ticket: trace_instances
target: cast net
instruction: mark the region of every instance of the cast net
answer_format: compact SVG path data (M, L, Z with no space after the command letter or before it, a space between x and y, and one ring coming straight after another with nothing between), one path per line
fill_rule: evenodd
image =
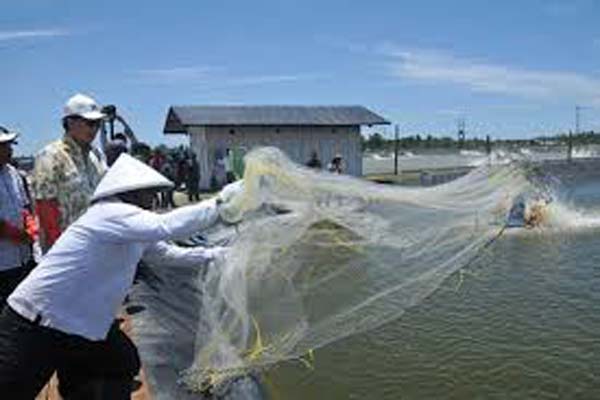
M254 150L246 157L245 192L234 200L229 217L233 221L244 215L229 253L222 265L214 265L199 282L202 294L202 325L198 330L195 363L184 375L184 381L193 388L202 390L236 376L263 369L284 360L297 359L309 362L313 350L351 335L373 329L402 315L404 311L430 295L451 274L472 261L485 246L503 231L507 214L517 196L532 189L522 167L515 163L483 166L456 180L439 186L424 188L382 185L355 178L316 171L294 164L274 147Z

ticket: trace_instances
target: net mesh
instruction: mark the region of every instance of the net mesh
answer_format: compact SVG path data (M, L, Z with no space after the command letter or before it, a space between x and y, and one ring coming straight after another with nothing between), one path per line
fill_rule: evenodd
M439 186L424 188L379 185L359 179L312 170L293 163L275 148L261 148L246 155L245 188L227 210L227 218L234 221L243 216L229 255L221 265L214 265L198 283L201 290L202 334L197 339L195 362L182 378L193 389L204 390L236 376L263 369L284 360L297 359L310 362L313 350L353 334L375 328L394 319L432 293L450 275L468 263L503 230L506 217L516 197L532 189L523 168L514 163L483 166L456 180Z

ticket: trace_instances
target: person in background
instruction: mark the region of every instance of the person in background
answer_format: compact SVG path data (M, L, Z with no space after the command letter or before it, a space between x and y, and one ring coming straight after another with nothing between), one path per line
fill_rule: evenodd
M137 142L131 144L130 154L139 160L149 165L150 164L150 160L152 156L152 151L151 147L147 144L143 142Z
M65 106L62 122L65 134L61 139L48 145L37 155L32 179L36 213L40 224L40 242L43 252L47 252L63 231L85 211L89 204L90 199L106 168L99 151L91 146L96 137L101 121L104 116L95 100L83 94L77 94L68 100Z
M182 185L188 181L190 163L189 162L188 155L186 151L180 148L177 153L176 162L176 180L175 184L178 191Z
M112 166L118 157L123 153L129 152L129 149L126 136L122 133L116 133L114 139L106 142L103 148L106 159L106 162L108 167Z
M190 163L186 186L188 194L188 200L191 202L200 200L199 190L200 172L200 168L196 156L192 153L190 156L189 164Z
M226 173L224 157L223 151L219 148L216 148L214 154L214 160L211 179L210 182L211 190L215 191L224 186L226 179Z
M99 184L93 196L90 208L67 229L34 270L11 294L0 317L0 393L11 394L14 398L33 399L54 371L69 365L70 376L61 375L59 390L64 398L130 400L133 379L140 367L135 344L112 322L132 283L137 263L143 259L165 267L188 266L204 267L212 260L225 258L225 248L184 248L169 244L165 240L188 237L220 221L244 189L242 180L227 186L217 197L161 214L149 211L156 191L174 186L164 176L127 154L122 154ZM95 397L85 383L91 375L102 379L101 396Z
M176 203L175 205L174 199L175 183L173 186L165 189L161 192L161 207L167 209L176 208ZM162 168L159 172L170 180L175 182L175 178L176 172L174 162L172 157L167 157L162 164Z
M336 154L334 158L331 161L328 167L328 170L333 173L338 174L343 174L344 170L344 164L342 156L340 154Z
M159 149L154 149L152 153L148 162L150 166L154 168L156 171L160 172L162 169L163 165L165 161L165 157Z
M308 168L320 169L322 168L322 164L318 157L318 155L316 151L313 151L310 159L307 163L306 166L310 167Z
M37 225L33 214L26 180L20 174L10 163L12 156L12 145L16 143L17 133L11 132L0 126L0 308L4 306L7 297L35 265L33 249L33 245L37 238Z
M234 182L236 178L235 177L233 166L233 155L230 148L226 148L225 156L223 160L224 164L226 179L226 183L230 183Z

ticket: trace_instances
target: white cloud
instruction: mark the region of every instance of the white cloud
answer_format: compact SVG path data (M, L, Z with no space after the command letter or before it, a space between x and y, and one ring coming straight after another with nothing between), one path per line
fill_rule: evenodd
M188 84L199 85L207 87L230 87L260 85L286 83L318 79L320 75L284 75L263 75L235 76L228 74L225 68L210 66L196 66L192 67L179 67L159 69L149 69L139 70L135 72L136 77L135 81L139 83L158 84Z
M230 86L260 85L265 84L287 83L292 82L304 81L318 78L318 75L265 75L261 76L250 76L246 77L234 78L224 82L225 83Z
M56 37L61 36L65 36L70 35L68 31L61 29L46 29L42 30L20 30L4 31L0 31L0 41L12 41L25 39L38 38Z
M543 4L542 8L545 13L552 16L559 17L566 17L575 16L581 12L583 8L585 8L588 2L580 0L550 0L552 1L547 1Z
M208 66L196 66L194 67L178 67L159 69L145 69L136 71L136 75L144 82L166 84L184 82L201 82L208 81L211 76L220 69L219 68Z
M436 114L447 117L457 118L466 115L466 111L465 110L455 109L441 109L436 111Z
M351 53L362 54L368 53L370 49L367 45L355 41L345 40L334 36L324 35L316 35L314 39L316 43L330 47L347 51Z
M435 51L413 50L405 50L388 44L380 47L377 51L388 58L388 71L391 76L405 80L434 84L452 84L464 87L476 92L508 95L531 99L550 101L567 99L577 102L595 104L600 104L600 79L586 75L569 72L534 70L494 64L457 57L451 54Z
M543 107L536 103L529 103L525 104L493 104L482 108L493 111L506 112L533 112L541 110Z

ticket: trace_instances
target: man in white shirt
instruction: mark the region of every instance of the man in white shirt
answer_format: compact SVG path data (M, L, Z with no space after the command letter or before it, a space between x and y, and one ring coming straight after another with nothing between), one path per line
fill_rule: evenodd
M10 163L12 156L12 146L16 141L18 134L10 131L0 126L0 307L2 307L7 297L27 274L33 261L32 246L36 238L37 227L32 213L31 201L22 176Z
M111 391L110 399L130 399L131 382L140 367L134 344L112 323L132 283L137 264L142 258L160 265L205 265L211 260L224 254L224 248L197 248L185 249L169 244L165 240L187 237L216 223L232 201L243 193L243 185L236 183L225 188L216 198L161 214L148 211L158 190L173 187L172 183L153 169L126 154L122 154L100 182L93 196L90 208L63 233L38 266L15 290L7 300L8 305L0 316L0 393L9 393L16 399L33 399L54 371L66 366L72 371L78 365L83 377L98 376ZM60 389L64 398L85 398L85 394L77 395L77 378L69 382L67 397L64 388Z
M226 181L227 183L231 183L235 181L235 177L233 165L233 155L230 149L228 148L227 147L225 155L224 162L226 177Z

